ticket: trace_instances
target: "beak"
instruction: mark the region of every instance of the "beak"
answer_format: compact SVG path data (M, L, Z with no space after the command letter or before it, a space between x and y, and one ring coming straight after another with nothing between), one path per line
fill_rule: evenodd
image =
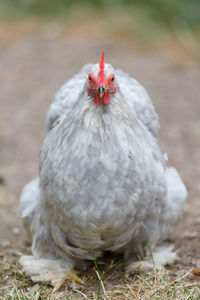
M98 89L99 94L100 98L103 98L105 90L103 86L101 84Z

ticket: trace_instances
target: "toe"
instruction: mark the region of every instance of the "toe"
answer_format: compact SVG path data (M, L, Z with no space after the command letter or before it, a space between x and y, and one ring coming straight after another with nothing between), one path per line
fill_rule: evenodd
M54 287L54 291L56 291L65 283L63 282L70 281L74 281L83 283L83 281L79 278L77 274L79 273L76 270L72 269L65 273L65 274L62 278L62 279L57 282L52 282L52 284Z

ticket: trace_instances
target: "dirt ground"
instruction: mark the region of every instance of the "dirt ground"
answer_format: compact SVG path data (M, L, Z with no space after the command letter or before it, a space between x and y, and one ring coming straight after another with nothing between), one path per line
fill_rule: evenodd
M159 141L163 152L167 152L169 157L169 165L175 166L179 171L187 187L189 195L184 214L178 227L175 244L181 258L174 268L174 271L183 270L187 271L193 266L200 265L200 166L200 67L194 63L185 62L184 59L174 60L173 53L161 53L141 54L128 44L115 41L109 41L87 40L74 37L50 38L43 36L21 39L5 47L0 48L0 253L7 251L26 251L26 234L22 227L18 204L20 194L24 185L38 174L38 156L45 133L45 115L55 92L64 81L78 71L87 62L98 62L102 49L106 51L106 61L111 63L116 68L122 68L136 78L148 91L160 117L161 128Z

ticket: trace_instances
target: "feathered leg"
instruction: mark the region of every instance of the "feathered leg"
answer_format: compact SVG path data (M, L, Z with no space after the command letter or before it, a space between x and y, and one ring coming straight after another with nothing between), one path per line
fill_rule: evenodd
M80 281L80 280L73 269L74 265L74 261L69 259L69 258L62 259L50 258L38 258L35 256L22 256L19 261L20 263L23 267L23 272L28 276L35 282L48 282L57 289L59 288L66 279L70 279L78 281Z
M167 202L165 207L161 215L160 222L156 223L156 215L155 218L155 223L156 236L158 233L157 228L160 231L158 240L149 245L144 247L146 255L140 260L135 254L135 261L129 259L126 269L126 274L134 273L138 271L144 273L153 271L156 269L162 269L165 265L169 265L174 263L178 258L177 254L173 251L174 247L172 244L166 244L160 245L164 240L174 238L174 229L179 219L182 214L184 206L187 196L187 191L183 182L175 168L169 167L166 170L166 177L168 192ZM148 227L149 220L145 220L143 229L141 228L140 234L144 236L145 227ZM146 232L149 237L147 240L152 241L153 232L149 233L147 228ZM152 224L152 218L151 220L150 224Z
M145 257L141 260L138 259L137 261L129 262L126 267L125 272L125 276L127 276L130 274L139 272L140 273L145 273L152 272L159 269L163 269L165 265L170 265L176 262L178 259L177 253L173 251L174 247L175 246L167 244L165 245L157 246L153 249L154 250L150 249L145 252L147 253Z
M41 203L40 195L39 178L36 179L27 184L24 189L20 201L21 214L25 226L33 238L32 251L33 255L27 256L23 256L20 258L20 262L26 275L31 277L32 280L36 282L44 282L42 281L50 282L57 290L66 279L70 279L80 281L73 269L79 261L72 258L68 255L60 255L59 247L56 246L49 229L45 222L47 222L51 216Z

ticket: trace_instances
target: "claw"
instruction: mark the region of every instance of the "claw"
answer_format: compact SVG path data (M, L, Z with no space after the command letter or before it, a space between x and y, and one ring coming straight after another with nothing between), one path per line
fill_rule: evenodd
M75 281L81 283L83 283L83 281L79 278L77 274L78 272L76 270L72 269L70 271L66 273L64 277L58 282L54 285L54 287L53 291L55 291L59 290L61 286L62 286L64 282L68 280Z

